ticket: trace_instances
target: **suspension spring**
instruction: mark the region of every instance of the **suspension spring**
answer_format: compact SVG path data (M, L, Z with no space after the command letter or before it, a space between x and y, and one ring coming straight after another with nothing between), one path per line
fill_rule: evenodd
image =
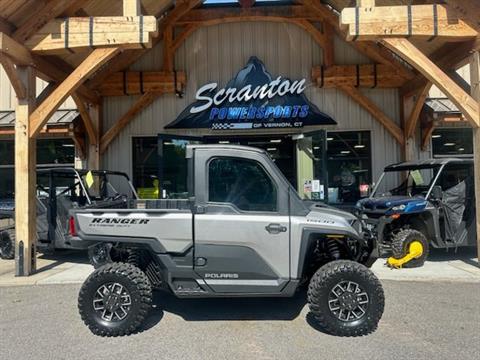
M340 248L336 240L332 239L328 239L327 242L327 248L329 253L332 258L336 260L340 259L341 255Z

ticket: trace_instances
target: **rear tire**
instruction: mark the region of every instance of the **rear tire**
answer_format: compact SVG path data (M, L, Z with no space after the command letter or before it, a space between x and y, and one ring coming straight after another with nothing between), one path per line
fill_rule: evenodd
M373 272L362 264L346 260L337 260L322 266L311 279L308 291L308 301L311 312L322 330L330 334L338 336L363 336L375 331L382 316L384 308L384 293L381 284Z
M79 294L78 305L80 316L93 334L101 336L119 336L128 335L138 331L151 309L152 297L152 290L150 282L145 274L139 269L131 264L119 263L111 263L103 266L93 272L83 284Z
M15 258L15 229L9 229L2 231L0 234L0 258L10 260Z
M412 268L419 267L423 266L428 256L429 250L429 245L428 241L423 233L417 230L411 229L405 229L400 231L393 237L392 242L392 254L395 259L400 259L407 255L408 250L411 243L415 241L420 242L423 248L423 252L421 256L417 258L410 260L401 267L408 268Z

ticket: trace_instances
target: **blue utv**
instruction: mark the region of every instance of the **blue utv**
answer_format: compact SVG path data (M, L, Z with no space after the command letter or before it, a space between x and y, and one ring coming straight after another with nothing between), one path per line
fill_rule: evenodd
M464 158L441 158L394 164L386 167L369 197L359 201L356 206L356 210L376 236L381 255L388 256L387 264L393 268L422 266L428 255L430 246L437 248L444 248L464 246L474 246L476 242L475 203L473 160Z

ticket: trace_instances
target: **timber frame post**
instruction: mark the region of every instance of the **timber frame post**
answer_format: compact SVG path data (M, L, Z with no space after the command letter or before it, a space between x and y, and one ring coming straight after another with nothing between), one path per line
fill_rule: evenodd
M15 248L16 276L27 276L33 274L36 270L36 154L36 139L30 136L30 115L36 103L35 95L36 91L36 83L35 72L32 67L17 67L17 71L18 80L22 83L25 90L25 96L22 98L18 97L18 102L15 113L16 114L15 129L15 225L16 241Z
M478 126L473 128L474 161L475 197L477 241L477 258L480 264L480 174L480 129ZM480 114L480 52L477 51L472 55L470 64L471 86L472 97L477 101L477 106ZM476 120L480 123L480 118Z

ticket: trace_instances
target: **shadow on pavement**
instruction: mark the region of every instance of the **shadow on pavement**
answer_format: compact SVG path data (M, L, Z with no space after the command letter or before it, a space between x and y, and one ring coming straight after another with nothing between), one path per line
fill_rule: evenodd
M180 316L187 321L207 321L230 320L292 320L298 317L306 304L306 290L301 290L294 297L290 298L219 298L197 299L180 299L166 292L155 292L154 303L158 309L152 312L154 313L160 309Z
M37 273L44 272L62 265L66 263L83 264L90 264L89 261L88 256L86 251L64 250L55 250L55 252L47 252L41 253L37 258ZM43 265L44 261L49 263ZM92 269L93 272L93 266Z
M439 262L446 261L459 260L469 265L479 267L477 259L477 249L474 247L460 247L456 248L452 247L448 249L431 249L427 260L433 262Z

